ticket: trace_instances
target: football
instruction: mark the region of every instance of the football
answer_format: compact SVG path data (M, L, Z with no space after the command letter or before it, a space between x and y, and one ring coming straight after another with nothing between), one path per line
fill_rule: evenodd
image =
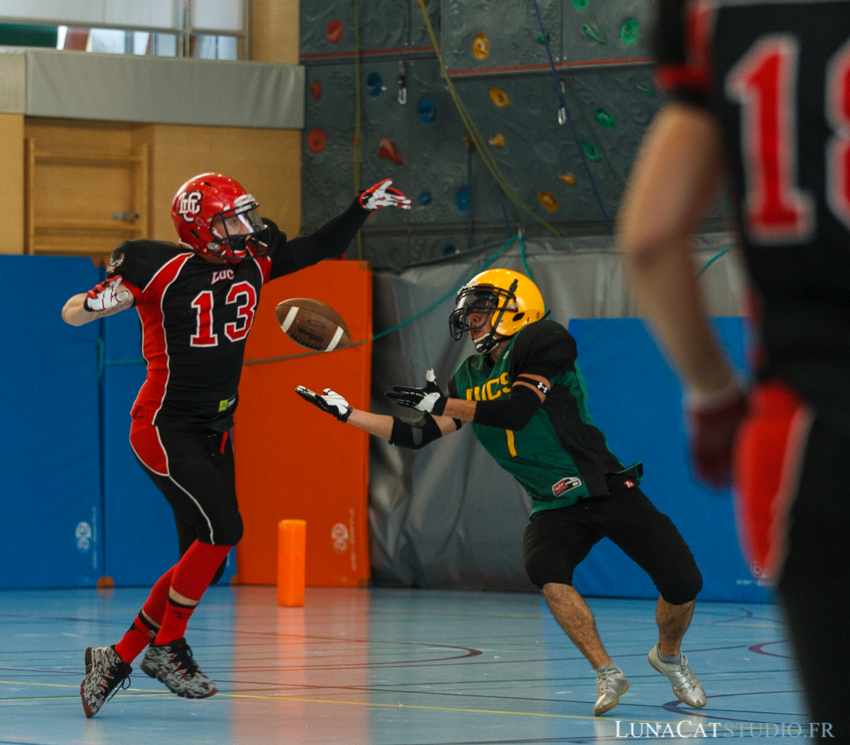
M277 319L283 331L292 341L305 348L316 351L330 351L346 346L350 341L350 334L344 320L332 307L318 300L307 298L293 298L280 302L276 308Z

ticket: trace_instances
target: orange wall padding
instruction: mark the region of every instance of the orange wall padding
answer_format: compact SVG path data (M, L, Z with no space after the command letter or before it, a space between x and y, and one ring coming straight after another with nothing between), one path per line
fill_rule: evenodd
M276 584L278 522L284 519L306 520L306 581L308 586L355 586L367 584L370 576L367 518L369 435L356 428L342 423L298 397L294 390L299 384L320 392L328 386L346 397L354 408L370 408L371 340L333 352L244 366L239 392L240 398L234 430L237 493L245 528L244 536L237 548L237 576L240 584ZM353 342L372 338L372 277L369 263L352 261L328 261L274 281L264 288L246 351L246 362L307 352L286 337L277 322L274 310L279 301L294 297L310 297L330 304L345 318Z

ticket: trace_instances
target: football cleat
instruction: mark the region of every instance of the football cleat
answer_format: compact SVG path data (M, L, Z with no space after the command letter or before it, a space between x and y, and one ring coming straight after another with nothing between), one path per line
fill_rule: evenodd
M130 665L123 662L113 647L103 647L101 648L86 648L85 655L86 676L81 684L80 691L83 706L87 718L93 717L111 697L115 695L118 691L129 687L132 669Z
M198 666L194 661L192 651L185 639L179 638L166 645L150 644L140 665L141 670L149 676L158 680L178 696L194 699L206 698L215 694L218 689L214 682L201 672Z

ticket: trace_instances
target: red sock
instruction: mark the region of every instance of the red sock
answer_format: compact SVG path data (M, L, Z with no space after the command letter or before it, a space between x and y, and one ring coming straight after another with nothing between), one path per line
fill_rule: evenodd
M219 546L200 542L196 540L181 558L173 570L170 587L177 593L190 600L200 600L213 578L219 566L226 557L232 546ZM164 645L185 636L186 628L195 606L181 604L169 598L162 619L162 623L154 644Z
M119 643L114 646L115 650L123 662L130 664L155 637L158 631L158 627L149 622L140 612L131 626Z
M174 567L172 567L156 583L142 609L130 628L119 643L115 645L115 649L121 659L129 665L155 637L160 627L166 604Z

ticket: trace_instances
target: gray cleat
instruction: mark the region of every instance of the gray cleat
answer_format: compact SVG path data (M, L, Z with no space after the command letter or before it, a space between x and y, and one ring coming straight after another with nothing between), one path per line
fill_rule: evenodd
M648 660L653 668L664 675L670 680L674 694L681 701L695 708L701 708L706 705L707 699L703 688L695 674L688 668L686 656L682 653L678 664L672 664L661 661L657 644L648 655Z
M100 648L86 648L85 655L86 676L81 684L80 690L83 707L87 718L93 717L107 701L119 690L129 687L132 669L129 664L123 662L113 647L104 647Z
M178 696L193 699L206 698L215 694L218 689L214 682L201 672L194 661L191 649L182 637L162 646L151 644L139 666L147 675L158 680Z
M594 705L594 715L598 716L610 710L618 704L621 696L629 690L629 684L621 670L612 664L596 668L598 697Z

